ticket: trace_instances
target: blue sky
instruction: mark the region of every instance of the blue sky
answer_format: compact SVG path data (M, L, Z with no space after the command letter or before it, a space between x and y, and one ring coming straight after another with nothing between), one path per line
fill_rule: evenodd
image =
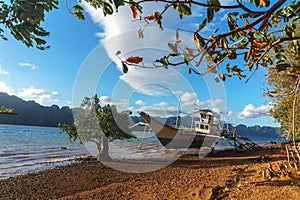
M51 34L46 40L51 45L50 49L42 51L32 48L28 48L19 42L9 37L9 41L0 41L1 48L0 61L0 91L15 95L27 100L34 100L42 105L77 106L82 97L97 93L104 103L112 103L118 105L120 109L130 109L134 111L142 110L155 113L161 111L164 116L176 111L180 99L181 110L189 112L193 109L195 101L199 107L207 107L223 113L224 119L236 124L243 123L249 125L265 125L278 126L273 118L265 115L270 108L269 104L270 100L262 95L267 85L262 69L246 84L235 77L219 84L214 81L215 74L210 74L204 77L193 74L189 75L186 66L173 69L163 69L151 70L131 68L125 76L121 71L119 62L115 55L116 50L121 50L123 59L131 55L144 56L144 62L150 62L167 52L166 42L173 42L176 27L194 30L206 15L204 10L198 9L193 11L198 15L179 21L177 14L167 11L166 16L170 23L164 22L165 32L151 27L145 31L145 39L141 40L136 36L137 28L141 28L144 24L131 21L131 14L128 7L123 7L117 15L104 18L101 11L96 11L85 5L88 12L85 21L78 20L67 11L64 1L60 1L59 9L47 14L44 26ZM221 12L217 15L217 19L202 31L203 34L209 34L216 28L224 29L228 25L224 19L225 12ZM193 44L189 35L182 35L182 40L188 45ZM144 13L150 15L154 8L146 5ZM233 1L222 1L228 4Z

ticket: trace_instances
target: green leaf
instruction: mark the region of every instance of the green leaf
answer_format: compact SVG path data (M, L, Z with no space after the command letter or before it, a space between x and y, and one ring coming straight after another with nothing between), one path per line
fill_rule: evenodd
M216 6L220 6L222 4L218 1L220 0L211 0L207 1L211 3L210 4L214 5L218 5L213 7L214 11L214 12L218 12L220 9L220 8Z
M83 12L79 11L77 12L73 12L73 17L74 15L77 19L81 20L85 20L85 18Z
M189 54L188 53L184 51L183 53L184 59L184 63L185 61L186 65L190 65L189 64L190 59L191 59Z
M218 28L214 30L212 34L212 35L216 34L219 30Z
M79 5L74 5L73 8L74 10L79 11L83 11L83 8Z
M178 11L179 15L183 16L182 15L190 16L192 14L191 9L190 7L185 4L179 4L178 7Z
M230 31L231 31L237 28L236 22L234 20L230 15L227 15L227 20Z
M203 46L207 45L206 44L204 38L200 36L196 31L194 34L194 40L199 51Z
M176 41L180 41L180 38L179 31L180 30L176 29Z
M207 15L208 23L209 23L213 20L214 16L214 8L210 7L208 7L207 10Z
M176 46L170 43L167 43L167 45L171 52L175 54L178 54L178 50Z
M283 53L278 52L277 54L276 52L276 57L279 61L283 61L287 60Z
M159 61L162 65L163 67L167 69L168 67L168 62L166 56L162 57Z
M126 64L123 62L122 63L122 69L124 74L128 72L128 68Z
M119 7L124 5L124 0L113 0L116 10L117 12L118 10Z
M203 20L203 21L199 26L196 32L198 32L202 30L206 25L207 21L207 19Z
M220 81L218 77L216 75L215 80L218 84Z
M117 56L121 54L121 51L120 50L116 52L116 54Z
M7 112L10 113L12 113L14 109L12 108L7 108Z
M248 13L243 13L245 14L241 14L238 18L242 18L241 19L250 17L252 15Z
M106 2L103 2L103 10L104 16L108 15L112 15L113 13L113 7L111 6L112 5Z

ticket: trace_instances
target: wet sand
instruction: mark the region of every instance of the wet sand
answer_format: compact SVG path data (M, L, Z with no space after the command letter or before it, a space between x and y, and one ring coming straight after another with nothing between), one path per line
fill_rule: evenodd
M296 177L292 178L287 176L277 177L267 179L262 175L270 162L275 170L279 169L279 164L286 160L286 153L283 144L271 147L267 147L262 150L237 153L230 151L219 152L211 154L204 158L200 158L196 155L185 155L180 157L177 161L166 167L153 172L143 173L127 173L113 169L94 160L73 164L35 173L23 175L3 180L0 180L0 199L116 199L216 199L264 199L268 200L273 199L300 199L300 179ZM140 163L133 161L128 161L124 164L113 160L111 164L125 166L134 170L139 167L151 169L155 163L148 160Z

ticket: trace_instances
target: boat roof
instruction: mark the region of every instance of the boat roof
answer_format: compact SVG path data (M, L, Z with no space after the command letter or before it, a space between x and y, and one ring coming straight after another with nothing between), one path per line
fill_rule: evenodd
M215 112L209 109L200 109L192 113L195 114L202 114L214 116L219 117L219 116L220 115Z

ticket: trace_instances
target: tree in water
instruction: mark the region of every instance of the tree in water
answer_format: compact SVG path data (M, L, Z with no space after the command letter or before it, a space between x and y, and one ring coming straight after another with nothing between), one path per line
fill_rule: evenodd
M99 160L111 160L108 153L109 147L109 141L117 139L126 139L135 138L135 135L130 134L129 125L128 127L130 111L126 111L118 112L116 106L107 104L108 105L101 106L99 98L95 96L91 98L85 97L81 105L82 111L74 114L74 124L70 125L66 124L58 124L61 131L67 134L71 140L75 141L75 140L79 139L81 143L91 142L95 143L99 152L98 157Z

